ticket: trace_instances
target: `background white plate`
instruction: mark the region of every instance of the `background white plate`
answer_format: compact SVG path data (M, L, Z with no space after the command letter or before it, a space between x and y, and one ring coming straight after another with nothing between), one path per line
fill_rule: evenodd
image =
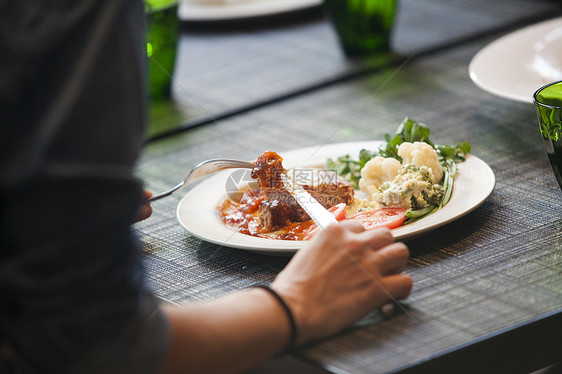
M180 20L189 21L213 21L228 20L266 16L300 10L320 5L323 0L241 0L237 1L229 0L212 0L205 4L205 0L182 0L179 5L178 15Z
M216 209L217 204L226 194L226 184L233 170L228 170L214 174L190 190L180 202L177 209L177 216L181 225L192 234L201 239L220 245L264 253L292 253L303 246L304 241L274 240L254 237L238 233L223 224ZM469 155L464 163L458 164L459 168L450 202L445 207L431 215L408 225L392 230L394 237L398 240L403 240L417 236L444 225L465 215L474 210L484 202L494 189L495 183L495 176L491 169L485 162L473 155ZM335 158L342 155L349 154L353 157L358 157L360 149L376 150L382 142L353 142L349 143L340 143L300 149L282 153L283 165L287 168L302 166L316 166L323 165L327 157Z
M562 79L562 18L557 18L521 29L505 36L491 43L476 54L469 65L470 76L476 85L485 90L501 97L523 102L533 103L532 95L539 88L548 83Z

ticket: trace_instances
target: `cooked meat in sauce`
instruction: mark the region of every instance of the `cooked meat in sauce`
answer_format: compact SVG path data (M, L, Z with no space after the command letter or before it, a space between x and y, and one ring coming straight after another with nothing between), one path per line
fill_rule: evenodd
M280 188L275 190L269 190L265 195L265 200L259 205L259 216L261 225L271 231L277 230L292 222L303 222L311 219L308 215L289 192L285 188ZM321 204L326 208L329 208L340 203L351 204L353 199L354 190L346 181L342 181L335 173L328 171L316 169L308 169L310 176L305 177L302 181L297 178L297 182Z
M354 190L346 181L337 176L335 172L317 169L303 169L286 171L282 165L282 159L276 152L267 152L259 156L252 171L251 176L259 181L260 190L250 190L238 204L223 202L219 208L224 222L229 222L238 226L242 232L250 235L261 236L266 233L278 232L277 239L299 239L299 233L312 224L308 215L288 191L284 188L280 175L285 172L296 182L300 184L320 203L325 207L329 208L340 203L350 204L353 200Z
M255 165L251 173L251 178L258 179L261 187L267 194L269 190L277 190L283 187L283 183L280 178L281 174L286 171L282 165L282 158L276 152L268 151L259 156L255 163Z

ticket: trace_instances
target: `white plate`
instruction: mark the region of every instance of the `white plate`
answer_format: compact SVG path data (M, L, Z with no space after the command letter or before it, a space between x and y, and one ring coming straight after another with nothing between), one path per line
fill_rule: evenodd
M254 237L239 233L223 224L216 209L218 203L226 194L226 184L233 172L231 169L215 174L190 190L180 202L177 209L177 216L181 225L196 237L220 245L264 253L291 253L302 247L305 242L301 241L276 240ZM398 240L403 240L417 236L444 225L461 217L474 210L484 202L494 189L495 183L494 173L485 162L470 154L464 162L458 165L458 170L450 202L445 207L431 215L413 223L392 230L394 237ZM349 143L340 143L300 149L282 153L283 164L286 168L323 165L327 157L333 158L347 154L357 158L360 149L376 150L382 142L353 142Z
M476 85L489 92L502 97L522 102L533 103L532 95L539 88L548 83L562 79L562 18L556 18L551 20L527 27L507 35L491 43L476 54L469 65L470 76Z
M181 0L178 11L178 15L181 20L188 21L215 21L239 19L265 16L278 14L300 10L320 5L323 0Z

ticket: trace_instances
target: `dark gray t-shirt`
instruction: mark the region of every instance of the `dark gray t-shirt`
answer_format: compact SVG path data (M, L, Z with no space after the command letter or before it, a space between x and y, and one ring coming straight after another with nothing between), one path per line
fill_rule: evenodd
M146 291L138 243L130 228L142 198L141 184L133 177L133 168L143 141L145 94L144 84L145 72L144 12L141 0L0 0L0 372L47 373L151 373L157 370L167 349L169 337L168 325L152 295Z

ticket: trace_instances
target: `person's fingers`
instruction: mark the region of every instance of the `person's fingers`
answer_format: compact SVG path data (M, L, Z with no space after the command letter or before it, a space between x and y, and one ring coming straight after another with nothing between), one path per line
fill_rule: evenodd
M385 275L400 273L405 269L410 254L406 245L400 242L396 242L379 249L372 258L374 265L378 267L380 274Z
M339 226L351 231L357 233L365 231L365 230L362 224L356 221L352 220L343 220L338 223Z
M395 274L384 277L381 282L380 287L383 287L385 294L390 295L395 299L401 299L405 298L410 294L413 284L412 278L406 274Z
M313 239L321 240L331 244L334 249L339 248L343 250L352 250L361 245L360 241L357 234L365 230L362 225L356 222L352 222L350 223L341 221L343 222L336 224L331 224L323 229L318 229L317 235L316 234ZM321 233L324 235L319 235Z
M149 203L144 203L139 209L137 213L137 216L136 221L141 221L151 216L152 212L152 208Z
M152 192L147 190L143 190L143 194L142 199L143 199L143 203L140 207L137 213L136 222L141 221L151 216L152 212L152 208L149 203L144 202L151 197L152 197L153 193Z
M365 246L369 249L377 250L381 248L394 242L394 239L389 229L385 227L367 230L360 234L360 238L365 242Z

